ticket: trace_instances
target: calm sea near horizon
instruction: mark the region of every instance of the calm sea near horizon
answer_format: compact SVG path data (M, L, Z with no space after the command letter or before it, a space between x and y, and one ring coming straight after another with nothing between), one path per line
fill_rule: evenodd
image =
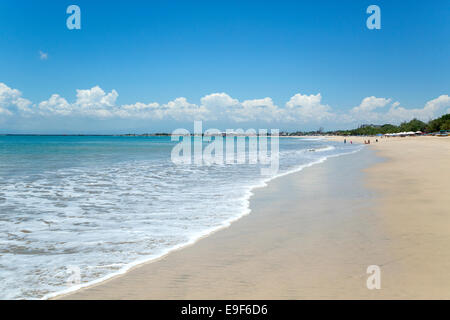
M262 176L260 172L261 164L187 165L176 165L171 162L171 151L177 142L171 142L170 137L86 136L0 136L0 299L42 298L69 288L68 278L74 275L73 271L78 269L81 286L128 269L131 265L156 258L175 248L188 244L249 212L248 201L254 187L263 185L273 177ZM278 175L300 170L306 166L324 161L329 157L358 151L363 147L313 138L279 138L280 164Z

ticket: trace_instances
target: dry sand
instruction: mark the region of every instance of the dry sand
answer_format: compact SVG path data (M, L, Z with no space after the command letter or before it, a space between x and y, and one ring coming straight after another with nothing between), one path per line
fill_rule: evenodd
M450 299L450 137L424 137L386 138L378 139L379 143L373 143L376 138L371 138L371 146L379 155L387 160L368 169L368 186L379 193L382 197L375 208L383 223L383 229L387 231L391 238L390 247L398 258L389 267L395 277L393 281L396 287L395 292L403 297L420 298ZM352 137L353 141L363 141L369 138L356 138Z
M157 261L136 267L126 274L59 298L72 299L312 299L450 298L450 160L450 138L426 137L383 139L358 153L330 159L323 163L271 181L266 188L257 189L250 201L252 212L227 228L217 232L189 247L176 251ZM366 286L366 267L377 264L381 269L381 290L368 290ZM380 161L375 152L385 159ZM346 138L356 142L359 138Z

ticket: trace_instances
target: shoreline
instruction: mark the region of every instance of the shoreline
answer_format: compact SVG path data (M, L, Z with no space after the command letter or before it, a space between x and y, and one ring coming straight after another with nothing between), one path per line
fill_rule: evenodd
M55 299L353 299L450 298L450 278L445 271L450 267L449 232L445 230L443 221L428 221L428 230L420 230L426 222L417 215L412 221L405 206L386 196L386 172L394 165L388 178L392 180L401 179L396 172L396 162L408 148L417 151L416 144L429 145L429 152L433 151L432 161L443 161L434 154L443 143L445 153L450 151L450 144L441 138L414 137L410 138L390 138L378 144L373 144L354 155L336 157L315 166L271 180L265 188L256 188L250 200L251 214L238 219L230 228L224 228L157 260L138 265L124 274L66 295L58 295ZM365 286L367 265L378 264L383 270L382 290L368 290ZM312 182L307 185L318 193L310 195L315 202L303 197L311 191L297 181L306 180ZM341 176L340 181L320 181L333 174ZM296 216L300 201L308 210ZM400 200L414 201L414 197L402 194ZM438 202L434 209L445 208L444 203ZM413 164L408 164L403 170L413 170ZM322 137L328 139L343 140L343 137ZM392 188L399 187L398 182L392 181ZM422 239L425 244L421 249L418 239ZM381 159L373 161L375 152ZM444 213L444 222L450 221ZM333 212L339 212L338 220ZM432 254L438 248L439 254ZM273 257L266 257L268 251ZM273 284L267 288L266 282Z
M245 200L247 203L245 212L244 212L237 216L224 221L220 226L206 230L200 234L193 236L188 242L177 245L164 251L163 253L126 264L123 268L113 273L104 276L98 279L93 280L83 284L77 285L55 292L46 294L41 300L45 300L60 299L77 293L82 290L97 286L121 276L125 276L128 272L145 265L157 262L171 254L194 245L199 241L205 239L214 234L230 227L237 221L250 214L251 214L250 203L250 199L254 196L255 190L267 187L270 182L288 175L294 174L312 166L323 163L331 158L344 156L361 151L362 149L351 151L351 152L342 154L327 156L316 161L295 168L283 173L279 173L272 177L266 178L261 184L257 185L251 186L246 195ZM325 140L322 136L315 139ZM283 137L286 138L299 138L297 137Z
M115 275L100 282L93 284L89 284L84 287L68 293L58 294L49 299L83 299L83 292L94 290L116 280L127 278L128 275L134 271L156 264L170 257L186 250L191 249L201 242L208 242L210 238L220 233L232 229L234 229L235 225L243 219L252 215L252 214L257 215L254 208L250 208L249 213L238 218L232 223L208 234L187 245L185 245L175 250L173 250L158 258L135 265L124 273ZM261 185L253 188L251 192L250 203L252 203L252 199L259 193L277 180L289 177L293 175L297 175L302 174L305 170L317 167L315 164L323 165L324 164L335 159L339 159L345 157L351 157L355 153L361 153L364 149L351 153L328 158L322 161L315 162L287 173L281 174L265 182L265 186ZM137 297L133 297L133 299L140 299ZM103 299L100 296L99 299Z

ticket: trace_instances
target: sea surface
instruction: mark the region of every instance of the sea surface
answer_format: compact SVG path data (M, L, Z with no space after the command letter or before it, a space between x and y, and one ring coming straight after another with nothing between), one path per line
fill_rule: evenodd
M249 213L249 200L253 188L262 187L271 179L324 161L330 157L356 152L364 146L332 142L315 138L279 138L279 171L273 176L263 176L260 169L267 166L259 163L198 165L194 164L174 164L171 160L172 149L177 144L168 137L78 136L0 136L0 299L41 299L97 282L116 274L124 272L134 265L157 258L174 249L187 245Z

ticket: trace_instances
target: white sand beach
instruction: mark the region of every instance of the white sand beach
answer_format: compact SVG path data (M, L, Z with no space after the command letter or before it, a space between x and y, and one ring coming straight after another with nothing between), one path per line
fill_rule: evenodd
M171 253L157 261L138 266L123 275L58 298L69 299L404 299L450 299L450 195L449 180L450 138L432 137L381 139L358 153L333 158L298 172L272 180L267 187L256 189L250 201L251 213L226 228L198 241L193 245ZM381 270L381 290L368 290L366 286L368 265L378 265ZM352 142L360 142L361 138L351 137ZM335 137L339 142L343 137Z

